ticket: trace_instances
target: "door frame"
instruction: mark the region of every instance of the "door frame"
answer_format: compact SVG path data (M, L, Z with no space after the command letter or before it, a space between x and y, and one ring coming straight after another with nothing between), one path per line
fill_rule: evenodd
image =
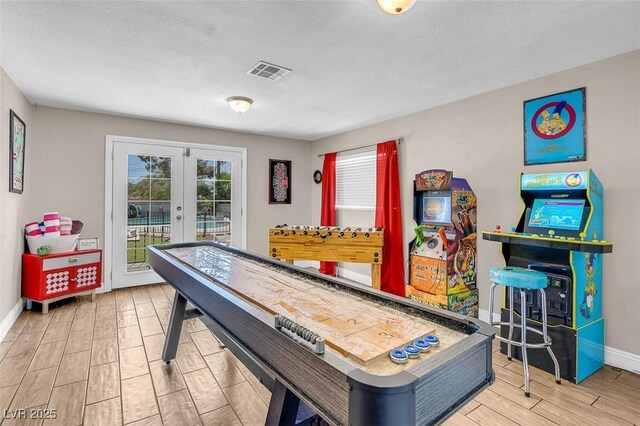
M181 148L193 148L237 152L241 153L241 177L242 181L241 188L242 193L241 200L241 224L242 228L241 249L246 249L247 241L247 191L248 187L247 176L247 147L240 147L226 146L156 139L111 135L106 135L105 140L105 195L103 261L104 265L103 274L103 285L97 292L108 292L112 291L112 285L113 213L113 184L114 146L115 142L133 143L145 145L166 146Z

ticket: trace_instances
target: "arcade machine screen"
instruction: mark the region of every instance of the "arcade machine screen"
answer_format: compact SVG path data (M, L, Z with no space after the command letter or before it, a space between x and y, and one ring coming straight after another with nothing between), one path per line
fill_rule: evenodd
M447 225L451 225L451 195L449 194L440 193L439 195L424 194L422 198L422 207L421 224L440 225L446 226Z
M535 199L532 206L528 224L528 228L540 228L573 231L579 231L581 226L585 207L585 200L579 200Z

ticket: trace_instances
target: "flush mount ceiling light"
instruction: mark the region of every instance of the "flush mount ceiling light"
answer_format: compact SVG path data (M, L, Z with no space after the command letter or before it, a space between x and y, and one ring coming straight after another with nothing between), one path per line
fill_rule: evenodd
M236 112L241 113L248 111L252 104L253 100L247 97L239 96L233 96L226 99L231 109Z
M416 0L377 0L378 5L386 12L392 14L399 14L404 12L410 9L414 4Z

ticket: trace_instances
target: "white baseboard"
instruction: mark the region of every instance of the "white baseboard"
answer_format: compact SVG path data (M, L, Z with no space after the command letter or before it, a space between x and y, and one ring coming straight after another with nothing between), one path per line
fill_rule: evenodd
M303 260L299 261L294 261L295 266L297 266L303 268L307 268L311 267L312 268L319 269L320 263L319 261L307 260Z
M483 309L479 309L479 319L488 323L489 323L489 313L488 311ZM493 315L493 322L497 322L500 321L500 314L494 312Z
M640 355L635 354L617 349L609 346L605 346L605 364L639 374L640 374ZM488 323L489 313L487 310L479 309L479 319ZM494 322L500 321L500 313L493 313Z
M8 332L19 316L22 311L24 306L23 300L21 297L18 301L5 317L0 324L0 342L4 339Z
M628 352L607 346L605 346L605 364L616 367L639 374L640 374L640 355L633 354Z

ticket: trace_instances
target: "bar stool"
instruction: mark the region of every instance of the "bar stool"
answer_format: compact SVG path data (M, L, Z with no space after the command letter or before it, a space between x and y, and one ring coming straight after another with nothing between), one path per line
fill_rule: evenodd
M547 313L545 288L547 287L547 276L541 272L523 268L507 266L502 268L496 267L490 269L490 276L491 286L489 292L489 305L491 313L494 300L494 289L498 284L509 288L509 322L494 322L491 314L488 322L493 326L509 326L509 338L495 336L498 340L507 343L507 357L511 360L511 345L522 347L522 357L525 385L524 393L526 397L530 397L530 378L527 355L527 348L546 348L552 358L554 365L556 383L560 384L559 365L556 357L551 349L552 340L547 333ZM542 319L542 331L526 325L526 290L539 290L541 295ZM520 294L521 316L521 324L514 324L514 288L519 290ZM527 331L538 333L543 336L543 343L527 343ZM513 340L513 328L521 328L521 341Z

